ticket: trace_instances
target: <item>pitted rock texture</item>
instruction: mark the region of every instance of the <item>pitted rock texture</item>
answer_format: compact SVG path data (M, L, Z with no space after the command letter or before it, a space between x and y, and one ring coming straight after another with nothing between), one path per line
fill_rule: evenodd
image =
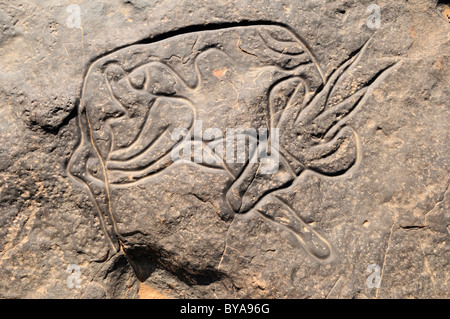
M106 2L93 1L1 2L0 121L0 297L12 298L449 298L449 128L449 34L448 7L441 1L377 1L376 6L370 1L114 1ZM236 152L229 159L223 151L229 129L245 130L246 140L264 149L260 129L278 136L276 171L272 162L253 161L259 154L245 143L243 161ZM202 161L195 161L196 149L203 155Z

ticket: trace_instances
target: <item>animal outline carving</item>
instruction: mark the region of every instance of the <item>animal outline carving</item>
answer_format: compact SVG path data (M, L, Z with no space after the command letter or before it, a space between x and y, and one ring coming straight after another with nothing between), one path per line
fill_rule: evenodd
M273 175L260 174L260 163L245 163L209 165L197 163L179 165L202 165L204 170L227 172L227 190L223 195L224 219L240 214L259 214L279 229L292 233L309 256L320 263L329 263L334 257L334 248L325 236L309 225L291 205L280 197L303 174L312 171L321 176L343 176L356 167L361 159L361 146L357 133L346 125L347 118L365 102L372 91L387 75L395 64L391 63L361 83L351 92L339 89L349 71L356 68L367 49L369 40L326 78L309 46L289 27L273 23L233 25L183 33L145 44L137 44L125 47L101 58L92 64L85 78L78 117L81 134L81 140L68 165L69 174L89 192L111 246L117 251L122 240L111 204L111 188L124 188L163 176L165 169L175 164L169 151L184 142L171 140L172 130L182 127L191 133L194 120L201 119L208 125L223 130L229 127L280 128L280 169ZM191 45L184 54L176 55L178 38ZM222 90L214 90L218 85L222 86ZM242 117L242 110L248 113Z

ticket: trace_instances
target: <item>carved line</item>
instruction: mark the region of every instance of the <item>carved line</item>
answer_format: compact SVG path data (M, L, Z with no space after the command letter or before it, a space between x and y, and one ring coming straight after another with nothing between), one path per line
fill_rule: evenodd
M70 169L73 165L73 161L76 157L76 155L83 146L85 142L85 134L82 130L83 124L82 126L81 115L79 115L78 119L78 123L80 128L81 134L80 142L76 149L69 160L66 170L67 174L72 181L86 189L88 194L94 204L94 206L97 211L101 226L104 232L106 238L110 246L116 254L118 251L117 246L114 242L114 240L109 233L102 211L97 200L94 195L92 188L88 184L87 182L78 177L71 173Z

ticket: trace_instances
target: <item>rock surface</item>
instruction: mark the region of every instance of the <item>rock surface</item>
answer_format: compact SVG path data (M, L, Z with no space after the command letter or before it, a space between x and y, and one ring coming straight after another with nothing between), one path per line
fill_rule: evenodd
M0 298L449 298L450 252L449 166L450 8L444 1L290 1L154 1L150 0L76 1L0 1L0 138ZM227 129L253 129L260 134L247 137L263 149L261 129L279 133L276 162L251 161L260 154L245 144L246 159L240 160L238 151L229 158L214 145L226 146ZM196 150L204 157L196 161ZM174 149L183 160L174 158Z

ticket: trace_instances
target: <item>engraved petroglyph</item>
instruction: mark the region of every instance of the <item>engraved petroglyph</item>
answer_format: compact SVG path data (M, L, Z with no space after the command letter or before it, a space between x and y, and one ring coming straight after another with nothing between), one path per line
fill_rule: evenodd
M368 41L326 78L309 46L291 28L273 23L222 26L214 29L189 31L126 47L100 58L92 64L85 79L78 116L82 139L68 166L69 174L88 191L113 248L118 250L122 239L111 203L111 190L147 183L151 179L164 178L164 170L174 167L181 172L190 166L201 166L207 172L221 174L224 186L222 216L225 219L236 214L261 214L268 223L291 233L297 238L298 246L305 250L315 260L325 264L335 257L332 243L301 218L300 214L276 194L287 191L298 177L309 171L326 178L336 178L348 175L361 161L361 145L358 134L345 123L353 112L363 105L374 88L384 79L395 64L392 63L348 88L351 72L358 66L371 41ZM248 158L243 164L237 161L228 164L224 159L207 163L175 163L170 152L187 141L184 138L188 133L192 138L189 142L200 143L200 147L206 149L210 140L191 140L196 136L193 127L196 120L201 120L205 127L216 128L224 134L227 128L280 129L279 170L273 174L263 174L261 164ZM178 141L171 138L175 129L183 129ZM179 42L192 44L180 47Z

